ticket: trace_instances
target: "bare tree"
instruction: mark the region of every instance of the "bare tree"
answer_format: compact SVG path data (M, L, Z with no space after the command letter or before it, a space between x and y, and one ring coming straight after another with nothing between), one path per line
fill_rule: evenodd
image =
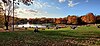
M15 5L20 5L19 2L20 2L28 6L34 3L31 2L34 0L2 0L2 1L4 5L3 4L4 7L3 8L5 12L4 14L5 18L5 22L6 30L8 30L8 26L9 22L8 24L9 20L9 15L12 15L13 13L13 28L14 28L14 15ZM13 29L13 30L14 30L14 29Z

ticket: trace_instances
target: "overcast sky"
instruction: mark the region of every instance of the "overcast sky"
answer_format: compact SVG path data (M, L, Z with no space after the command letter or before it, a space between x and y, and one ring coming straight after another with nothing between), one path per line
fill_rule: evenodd
M42 17L46 17L53 18L51 17L55 18L66 17L68 15L75 15L80 16L91 12L95 14L100 14L100 0L34 0L33 3L33 5L27 6L21 3L20 3L19 7L21 7L15 10L16 11L16 15L19 17L24 18L35 18L38 17L36 18L40 17L38 18Z

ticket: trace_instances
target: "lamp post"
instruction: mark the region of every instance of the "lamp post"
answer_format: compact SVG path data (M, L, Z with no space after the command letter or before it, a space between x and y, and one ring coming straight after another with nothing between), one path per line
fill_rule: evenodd
M12 31L14 31L14 0L13 1L13 20L12 24L13 22Z

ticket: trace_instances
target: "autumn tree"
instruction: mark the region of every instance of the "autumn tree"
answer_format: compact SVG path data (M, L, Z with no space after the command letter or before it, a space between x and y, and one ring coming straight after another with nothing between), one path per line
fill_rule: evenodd
M0 15L0 27L3 27L4 25L4 20L5 22L4 17L3 15L2 15Z
M62 19L63 18L56 18L55 20L55 24L60 24Z
M33 19L31 18L28 19L29 24L33 24Z
M0 27L3 27L4 25L4 20L3 11L3 7L1 1L0 3Z
M86 23L95 23L96 19L96 18L93 13L89 13L86 15L81 17L81 20Z
M73 15L74 16L68 16L67 19L68 20L67 23L70 24L77 24L78 23L77 20L77 16Z
M79 25L83 25L87 23L82 22L81 17L78 17L77 21Z
M61 24L67 24L67 18L62 18Z
M44 17L40 18L40 24L46 23L46 19L47 18Z
M54 23L55 19L56 18L47 18L46 21L46 23Z
M96 23L100 24L100 15L97 15L96 18Z

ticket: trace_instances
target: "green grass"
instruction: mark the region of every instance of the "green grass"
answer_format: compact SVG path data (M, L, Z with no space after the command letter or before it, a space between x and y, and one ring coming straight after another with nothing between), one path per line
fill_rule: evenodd
M87 45L93 46L97 46L98 45L99 46L100 44L100 29L99 29L94 26L87 27L83 26L81 27L77 27L79 28L75 30L71 30L71 28L70 27L64 28L62 28L57 30L49 29L51 30L48 29L44 30L40 30L40 32L35 33L32 31L30 31L26 30L28 31L24 31L10 32L0 32L0 46L18 46L16 45L21 46L48 46L46 45L51 46L78 46L82 45L89 46Z

